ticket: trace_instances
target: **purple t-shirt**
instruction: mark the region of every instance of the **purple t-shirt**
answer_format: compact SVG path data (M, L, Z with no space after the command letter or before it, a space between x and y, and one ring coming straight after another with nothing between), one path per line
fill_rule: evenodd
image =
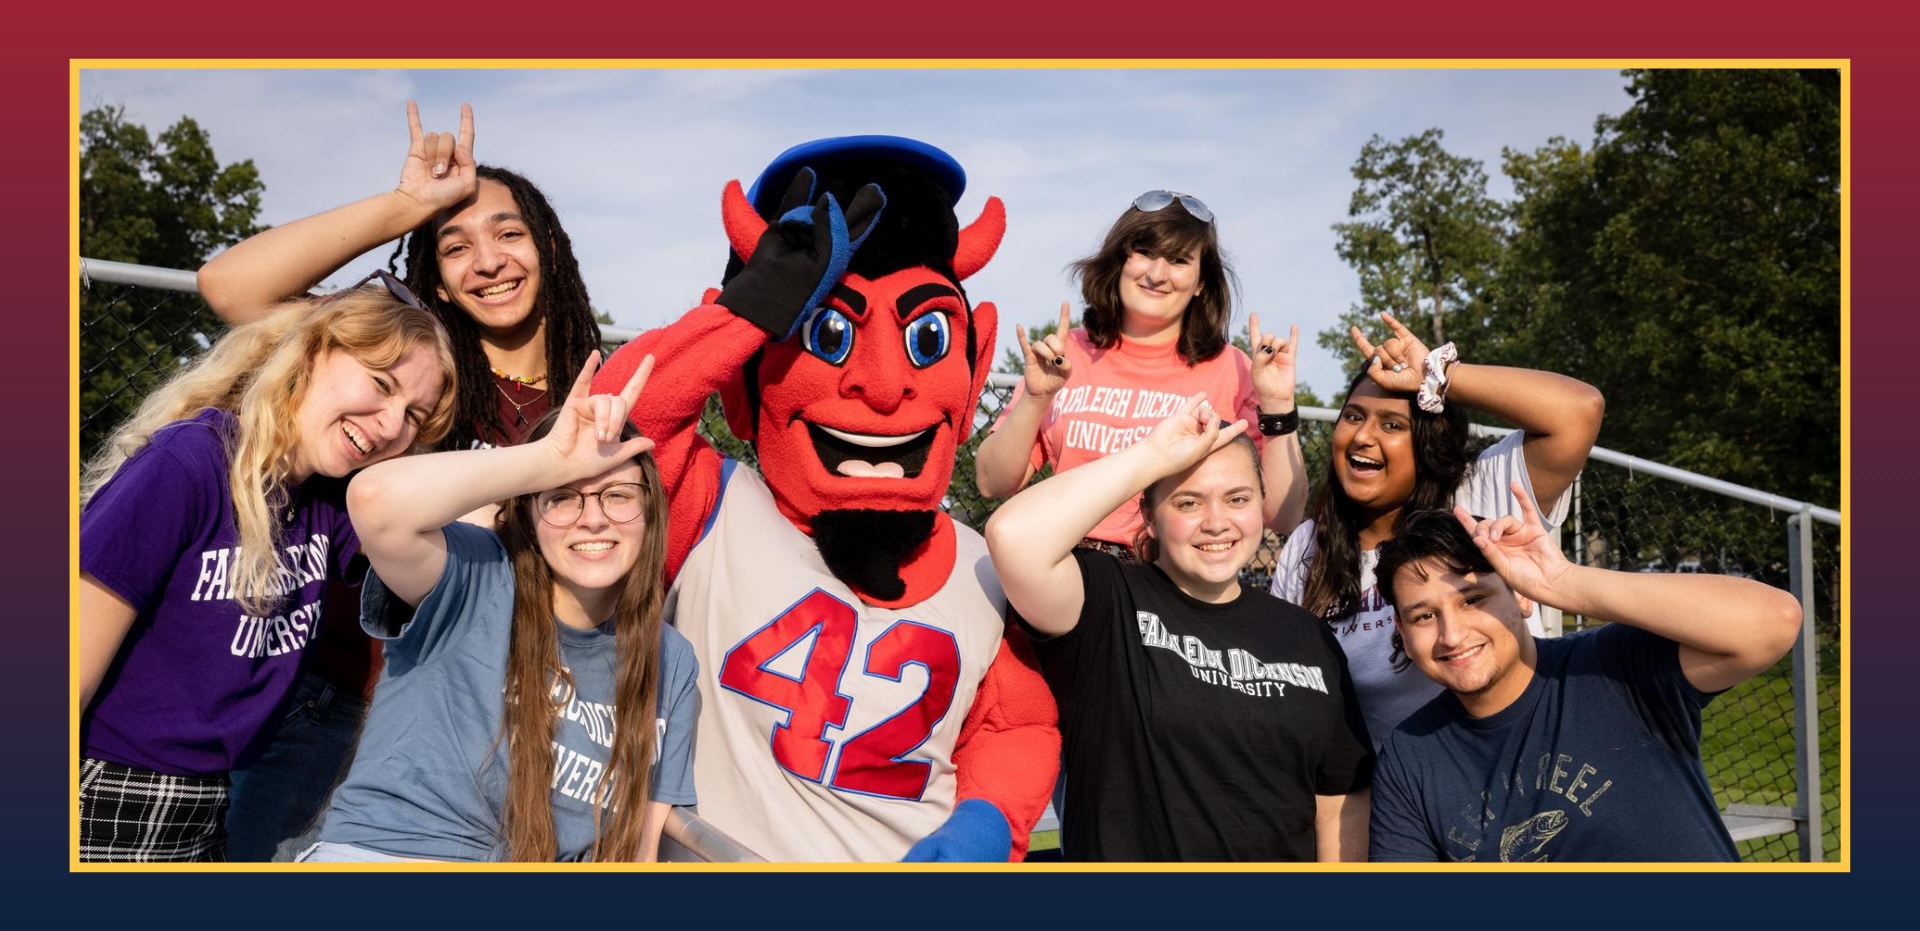
M295 490L280 533L279 602L258 617L240 606L229 583L238 547L238 533L228 487L229 466L225 438L235 427L232 413L210 409L161 429L95 494L81 515L80 568L135 607L137 615L80 726L85 756L174 775L217 775L249 761L279 704L295 683L302 650L315 633L326 579L340 578L359 545L344 508L344 482L316 476Z

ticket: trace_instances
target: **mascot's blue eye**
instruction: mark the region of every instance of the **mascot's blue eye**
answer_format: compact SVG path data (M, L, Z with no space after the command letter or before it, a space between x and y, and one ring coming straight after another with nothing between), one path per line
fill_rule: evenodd
M810 353L833 365L842 365L849 355L854 341L854 326L844 313L831 307L822 306L817 308L802 327L803 346Z
M904 332L906 348L910 362L917 368L925 368L945 357L950 349L950 323L946 314L935 312L923 315L910 322Z

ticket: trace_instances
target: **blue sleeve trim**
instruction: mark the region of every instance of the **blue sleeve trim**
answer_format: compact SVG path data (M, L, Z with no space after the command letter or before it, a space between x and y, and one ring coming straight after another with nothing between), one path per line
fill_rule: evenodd
M717 521L726 492L735 469L739 466L739 461L725 457L722 461L720 483L711 509L695 541L695 545L704 540Z

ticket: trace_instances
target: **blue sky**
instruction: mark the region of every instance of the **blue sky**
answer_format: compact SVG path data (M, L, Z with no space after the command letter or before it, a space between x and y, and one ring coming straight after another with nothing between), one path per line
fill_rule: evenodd
M1354 184L1349 170L1370 135L1396 139L1440 126L1450 152L1484 161L1496 197L1511 194L1499 167L1502 146L1531 150L1557 135L1589 144L1597 116L1620 113L1631 103L1618 70L1469 70L1107 69L813 70L731 69L417 70L83 70L80 106L125 105L129 118L156 132L187 114L208 130L220 160L253 159L266 185L261 221L275 225L392 187L406 149L405 101L418 99L428 129L453 129L461 101L476 107L476 157L526 174L548 192L572 238L596 306L624 326L646 329L672 320L718 280L726 256L717 203L726 180L750 181L781 150L808 139L859 132L918 137L954 153L970 177L959 212L969 222L990 193L1006 201L1010 228L997 258L967 283L970 297L999 306L1001 346L1013 345L1013 323L1040 324L1057 317L1059 301L1078 296L1063 266L1089 251L1133 196L1163 187L1196 194L1211 206L1243 286L1234 326L1243 332L1250 309L1270 331L1298 322L1303 336L1302 378L1325 397L1340 387L1340 362L1312 343L1357 297L1356 276L1335 256L1332 224L1344 221ZM351 264L330 282L347 284L387 256L385 249Z

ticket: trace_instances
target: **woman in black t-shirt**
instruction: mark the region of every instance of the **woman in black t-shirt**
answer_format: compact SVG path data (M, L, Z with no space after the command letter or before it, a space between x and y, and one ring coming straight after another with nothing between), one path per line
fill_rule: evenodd
M1294 606L1239 584L1238 575L1260 547L1264 489L1244 420L1223 426L1203 396L1196 396L1133 447L1034 485L1003 505L987 526L988 545L1010 603L1035 638L1044 673L1059 705L1069 779L1064 853L1069 860L1145 861L1360 860L1366 852L1372 754L1339 647L1326 626ZM1136 494L1146 521L1138 567L1073 546L1105 515Z

